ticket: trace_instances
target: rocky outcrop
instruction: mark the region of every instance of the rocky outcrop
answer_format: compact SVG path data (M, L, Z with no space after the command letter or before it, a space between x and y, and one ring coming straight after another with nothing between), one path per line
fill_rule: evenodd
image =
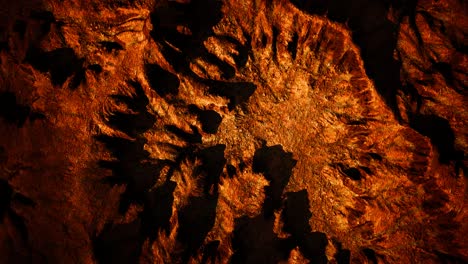
M6 4L0 23L0 253L8 263L465 263L468 259L465 235L467 231L466 190L466 94L465 3L453 0L443 1L341 1L228 1L169 1L147 0L89 1L21 0Z

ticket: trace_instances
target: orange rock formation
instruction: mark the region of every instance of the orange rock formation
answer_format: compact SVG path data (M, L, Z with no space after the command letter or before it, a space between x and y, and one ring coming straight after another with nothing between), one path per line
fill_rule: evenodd
M0 248L1 263L452 263L467 263L466 154L467 150L466 69L467 5L462 1L401 0L397 1L203 0L181 1L157 0L34 0L3 1L0 22Z

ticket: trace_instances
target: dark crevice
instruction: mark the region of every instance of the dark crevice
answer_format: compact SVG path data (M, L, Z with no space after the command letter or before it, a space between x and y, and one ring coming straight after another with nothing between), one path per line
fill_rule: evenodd
M341 242L335 241L334 242L335 246L337 250L334 256L337 263L338 264L349 264L350 262L351 257L351 253L349 249L344 249Z
M114 100L124 103L130 109L137 113L131 115L118 112L114 112L108 119L107 123L112 127L126 133L135 138L134 140L127 139L102 135L97 137L97 140L103 143L116 159L115 161L100 161L101 166L112 170L112 176L106 178L106 182L113 184L127 184L126 191L122 194L120 208L121 212L124 213L132 203L144 204L145 195L145 191L153 186L158 178L154 178L166 163L150 159L149 153L143 148L147 141L141 134L153 126L156 120L155 117L147 112L146 107L149 101L140 85L131 81L129 84L135 91L133 97L118 95L112 96Z
M0 92L0 117L7 123L14 124L18 127L22 127L28 119L32 121L39 119L43 119L45 118L44 114L31 110L30 106L20 104L17 100L16 95L11 92Z
M463 159L463 152L456 150L455 145L455 135L453 131L450 126L450 123L445 119L435 115L415 115L410 118L410 125L417 131L423 135L429 137L432 143L437 149L439 153L439 161L446 164L451 161L458 161Z
M218 130L219 125L221 124L222 118L220 114L213 110L204 110L199 113L199 121L201 122L202 130L207 133L211 134L215 134Z
M287 47L294 61L295 58L296 59L297 52L298 40L298 34L296 33L295 32L292 38L291 42L289 42Z
M146 112L142 112L137 114L130 114L117 112L108 117L109 121L113 128L118 129L130 136L134 137L144 132L152 127L156 119L152 114Z
M206 52L203 57L203 59L212 64L216 65L220 69L222 73L221 77L228 80L234 78L236 73L236 69L228 63L221 60L216 56L208 52Z
M273 27L272 30L272 58L277 59L277 43L279 32L277 28L275 27Z
M367 167L363 166L359 166L359 169L367 173L368 174L372 174L372 171Z
M6 147L0 146L0 164L6 162L8 159L8 154L5 148ZM0 200L1 202L1 197ZM1 212L1 208L0 211ZM1 214L0 215L1 217Z
M173 2L157 7L151 14L151 21L153 25L153 29L151 35L155 41L162 43L166 41L180 50L181 54L175 56L174 50L168 46L163 50L165 57L172 59L171 64L177 69L185 71L189 70L187 62L201 55L206 58L209 53L204 49L203 41L211 35L213 35L212 27L218 23L222 19L222 14L221 10L222 2L217 0L211 0L207 1L201 0L196 0L186 4ZM188 36L178 32L177 26L186 26L192 34ZM209 16L203 15L209 13Z
M247 166L245 162L244 161L240 161L238 166L240 171L243 172L244 172Z
M93 65L89 65L88 68L90 70L98 74L102 72L103 70L102 66L98 64L91 64Z
M146 110L146 108L149 102L149 100L145 94L143 89L141 85L137 82L132 81L128 81L127 84L132 87L134 88L133 96L120 95L116 94L117 95L111 95L110 97L118 103L124 103L130 109L134 111L141 112L147 111Z
M167 131L175 135L180 138L189 143L201 143L202 141L202 137L198 130L195 126L191 126L192 132L192 133L185 132L185 131L176 126L172 125L166 125L165 128Z
M238 68L245 66L248 60L248 57L251 51L251 39L249 36L245 36L246 40L245 45L243 45L237 40L231 37L226 36L222 37L232 43L234 43L236 48L237 54L233 55L234 56L234 60Z
M324 39L325 33L327 29L325 24L320 30L317 37L317 42L316 46L314 50L314 53L319 54L322 42Z
M373 264L378 264L378 262L376 254L374 250L369 248L364 248L362 251L369 261Z
M253 171L257 173L263 173L266 179L270 182L270 186L265 187L266 198L262 207L263 214L253 218L246 217L236 218L232 242L234 253L229 262L233 264L242 263L276 263L287 260L290 252L297 245L290 239L281 239L273 232L273 228L275 219L273 213L281 204L281 197L284 189L292 173L292 169L297 162L292 158L292 154L284 151L281 145L268 147L264 144L261 148L256 150L253 160Z
M364 214L364 212L360 210L356 210L356 209L350 207L346 207L346 208L348 212L348 219L351 221L355 219L357 219L361 218Z
M186 53L177 50L173 48L164 41L161 43L162 47L161 51L168 62L170 62L175 71L186 74L190 74L191 73L190 66L190 62L188 57Z
M153 25L152 37L158 40L164 39L172 33L172 35L179 34L176 29L178 25L183 25L189 28L191 35L188 42L182 43L184 51L191 46L193 47L202 46L203 40L213 33L212 28L215 25L221 20L222 16L221 7L223 2L216 0L211 0L207 1L201 0L194 0L187 4L172 2L162 6L157 7L151 14L151 21ZM208 16L204 14L211 14Z
M300 249L304 256L313 263L327 263L328 261L325 251L328 244L328 239L324 233L316 232L312 232L309 222L309 220L312 216L309 209L310 205L306 189L298 192L293 192L287 193L282 217L284 221L284 230L292 235L292 238L294 242Z
M93 250L98 263L127 264L139 263L139 259L141 251L141 243L140 239L141 221L138 219L130 223L121 224L115 225L107 224L101 232L98 237L94 238L93 243Z
M36 204L33 200L28 197L24 196L24 195L17 192L15 192L12 197L12 200L16 201L23 205L34 207L36 206Z
M268 42L268 38L266 34L263 33L261 37L261 48L266 48Z
M367 124L367 120L351 120L349 121L345 124L350 125L354 125L358 126L361 125L365 125Z
M153 241L155 240L159 230L164 230L168 235L170 231L170 219L172 215L172 210L174 199L173 193L177 185L174 181L166 181L164 184L154 189L147 192L145 196L145 209L141 215L142 223L143 224L142 229L144 236L149 238Z
M145 73L149 83L152 89L162 97L169 95L176 95L178 94L180 82L178 77L170 72L165 70L156 64L145 64Z
M433 69L441 74L448 85L454 88L458 91L462 92L462 88L459 85L454 82L456 82L456 78L453 74L453 70L451 65L447 63L441 62L432 62L432 67Z
M202 130L206 133L213 134L217 133L219 125L221 124L222 120L222 119L221 115L217 112L213 110L202 110L197 107L194 105L190 105L189 107L189 111L194 114L196 114L201 125Z
M129 165L135 165L141 161L146 159L149 157L149 153L143 149L146 139L139 138L135 140L131 140L118 137L114 137L103 135L101 135L96 137L97 140L103 143L106 147L112 154L116 161L103 161L104 165L108 163L114 164L118 162L121 163L128 163ZM132 166L129 166L130 170Z
M354 180L361 180L362 176L359 170L355 168L348 168L343 170L343 172L349 177Z
M276 234L273 232L274 218L266 218L261 215L254 218L250 218L245 216L235 220L235 229L233 234L232 245L234 252L229 263L234 264L246 264L269 263L278 263L287 260L289 256L289 252L293 249L292 245L286 240L278 238Z
M62 86L69 77L75 75L70 88L75 89L79 84L85 80L85 76L83 66L83 59L78 58L72 48L61 48L48 52L44 52L36 48L30 48L26 56L26 62L30 63L33 67L42 72L50 72L52 84L55 86Z
M112 170L112 176L106 178L105 181L110 184L127 184L127 188L121 197L120 209L121 213L125 213L130 205L133 203L143 204L144 200L144 191L152 187L157 179L155 177L162 168L164 163L149 160L149 153L143 149L146 140L140 139L133 141L120 138L105 136L100 136L96 139L103 142L117 160L115 161L101 161L99 166Z
M257 86L250 82L232 82L212 81L206 82L209 86L209 92L212 94L225 97L229 99L228 107L231 111L237 106L242 104L248 101L248 100L253 94L257 88Z
M22 243L28 243L29 237L28 233L28 229L26 225L25 220L13 210L11 208L8 216L10 220L18 232Z
M68 87L69 88L72 90L74 90L78 88L82 83L85 84L86 84L86 69L84 68L80 68L78 69L77 70L72 77Z
M221 144L215 146L203 149L199 152L197 156L201 159L202 164L197 168L199 172L205 175L203 188L205 195L210 194L212 189L214 194L217 194L217 190L221 175L223 171L226 161L224 153L226 146Z
M369 153L369 156L373 159L378 161L382 161L383 159L381 155L376 153L371 153L373 152Z
M350 167L344 164L340 163L336 164L336 165L346 176L355 181L361 180L363 177L359 169L352 167ZM363 167L366 172L368 171L370 174L370 170L368 168L364 167Z
M269 186L264 187L266 196L263 208L265 215L269 216L273 215L273 211L279 208L281 204L281 199L283 191L289 181L292 174L292 170L296 164L296 160L292 159L292 153L286 152L283 149L281 145L277 145L270 147L264 146L256 150L253 159L253 172L258 173L262 173L269 182Z
M203 196L194 196L190 197L189 204L180 210L179 219L178 241L185 245L185 250L182 257L185 264L193 255L194 256L201 247L208 233L214 225L218 200L218 187L221 175L225 166L226 162L224 155L226 145L217 145L200 150L196 155L201 160L201 165L195 169L195 173L198 183L203 189Z
M228 166L227 164L227 172L229 177L232 178L237 174L237 168L236 170L235 166L229 164Z
M213 263L217 263L216 261L219 259L218 248L220 244L220 242L219 240L215 240L208 243L204 246L203 254L201 262L201 264Z
M55 22L56 20L52 12L48 11L40 10L34 10L33 12L32 10L30 17L37 20L41 20L46 22L51 23Z
M422 207L423 211L429 214L436 214L440 213L440 209L450 202L450 198L449 197L444 191L436 189L438 187L432 186L430 185L432 184L426 184L424 188L427 193L430 193L430 196L422 203Z
M218 195L213 196L191 197L189 201L189 204L180 210L178 215L179 227L177 238L179 241L185 245L185 250L182 255L183 263L187 263L190 257L194 256L203 244L207 234L212 228L215 222L217 202L218 202Z

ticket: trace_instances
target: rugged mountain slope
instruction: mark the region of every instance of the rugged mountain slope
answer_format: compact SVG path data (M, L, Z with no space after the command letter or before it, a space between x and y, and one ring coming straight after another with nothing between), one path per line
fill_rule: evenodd
M0 47L0 253L3 263L397 263L461 263L468 262L466 194L467 141L466 80L466 4L462 1L338 1L227 1L151 1L21 0L2 4Z

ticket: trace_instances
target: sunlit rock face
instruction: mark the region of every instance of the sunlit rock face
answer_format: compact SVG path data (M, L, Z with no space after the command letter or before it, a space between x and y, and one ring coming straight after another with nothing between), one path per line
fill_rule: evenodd
M466 4L458 1L289 1L285 0L217 1L149 1L24 0L6 4L0 23L0 253L7 263L462 263L468 261L465 234L467 230L466 193L466 46Z

